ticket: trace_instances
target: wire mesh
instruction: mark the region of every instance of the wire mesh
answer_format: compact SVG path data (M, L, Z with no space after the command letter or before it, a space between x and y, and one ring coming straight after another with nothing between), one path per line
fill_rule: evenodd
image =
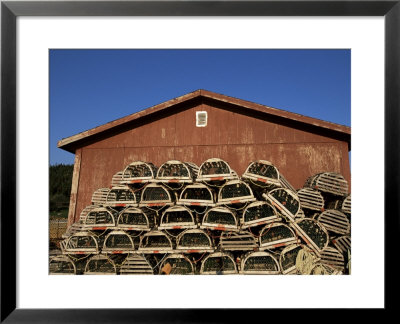
M274 179L278 179L279 174L278 173L277 168L272 165L271 165L257 161L258 162L252 162L248 168L247 171L249 173L268 178Z
M236 266L233 260L229 257L225 255L219 256L214 256L210 255L209 257L204 260L204 264L202 266L202 272L217 272L236 271Z
M217 210L213 209L215 210L210 210L206 215L203 221L203 223L217 224L228 225L236 225L236 219L234 215L232 213L228 212L224 212Z
M317 246L319 249L323 249L326 245L329 239L329 238L327 234L323 229L317 222L310 219L303 219L296 223Z
M161 269L167 264L171 265L171 269L169 273L171 275L181 275L192 274L194 273L194 269L192 263L186 258L182 256L168 256L160 268Z
M243 269L245 271L279 271L279 268L276 261L274 260L272 256L268 255L258 255L256 256L250 256L245 262Z
M287 209L292 215L297 215L295 214L299 211L300 205L300 204L296 197L289 193L288 190L279 188L278 189L272 190L269 194Z
M134 250L134 245L130 237L126 234L121 233L117 234L110 233L105 240L104 245L105 248L112 249L129 249Z
M179 240L178 245L181 247L211 247L211 243L209 238L205 233L199 232L190 232L186 233L183 233Z
M294 237L294 233L286 226L283 223L282 225L274 226L266 226L261 234L261 244L264 244L282 240Z
M253 204L248 206L245 210L243 214L244 223L245 222L249 222L266 218L277 215L275 210L270 204L266 203L255 203Z
M221 189L220 197L223 199L238 198L253 196L251 190L245 183L241 182L236 182L238 183L228 184L224 185Z
M67 257L56 257L52 259L51 258L49 265L49 273L52 274L75 274L76 270L74 265L72 261Z
M113 263L107 258L106 257L98 258L95 256L88 260L85 271L86 274L91 273L114 274L116 273L116 269Z
M231 170L229 166L225 161L220 160L217 160L213 161L207 161L202 164L200 168L200 174L205 175L213 175L230 174Z

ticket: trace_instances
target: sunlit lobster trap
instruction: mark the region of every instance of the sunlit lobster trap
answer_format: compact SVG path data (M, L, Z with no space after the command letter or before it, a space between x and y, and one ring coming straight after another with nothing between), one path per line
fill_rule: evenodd
M129 164L124 170L122 174L122 178L121 183L126 184L138 184L147 183L155 179L157 174L157 167L152 164L153 163L140 161L136 161Z
M201 224L199 228L219 231L239 231L239 223L237 217L233 211L225 207L215 207L208 210L204 216Z
M119 230L114 230L107 234L104 241L103 245L102 252L106 254L125 254L134 252L138 248L135 244L133 239L127 232Z
M328 209L320 214L317 218L318 222L324 226L326 230L333 233L341 235L346 235L350 233L350 223L346 215L338 210L332 209Z
M242 260L240 269L239 274L254 274L271 275L275 275L280 273L280 267L279 263L275 257L270 253L263 251L258 251L254 252L250 252L245 255Z
M141 198L139 205L141 207L145 207L154 208L152 207L160 208L166 206L172 206L176 200L175 193L171 192L165 187L163 185L154 183L149 183L151 184L146 185L142 191Z
M170 254L166 256L166 257L161 264L159 270L159 274L176 275L191 275L195 274L195 268L192 262L185 255L181 254L173 253L175 254Z
M260 250L273 249L278 248L297 243L300 243L294 231L288 225L281 223L271 223L273 224L266 225L261 231L259 238L259 242Z
M82 255L99 254L100 251L97 236L89 232L79 232L72 235L62 242L61 247L63 253L71 256L76 255Z
M219 248L224 251L251 251L258 248L258 244L254 235L251 234L247 231L240 231L238 232L222 232L219 243Z
M117 227L118 229L128 231L150 231L155 225L155 217L154 212L145 212L143 209L134 207L128 207L120 212L118 216Z
M215 202L214 193L212 189L205 185L200 183L190 184L185 187L182 191L177 202L177 205L196 206L206 206L215 207Z
M155 230L151 230L153 231L148 232L140 237L140 242L138 252L148 254L156 254L173 253L175 249L175 243L168 234L161 231Z
M277 188L263 194L263 197L269 202L284 216L290 221L294 221L295 217L301 211L300 205L300 201L295 191L290 190L285 188Z
M64 255L59 255L50 259L49 266L49 274L52 275L75 275L76 273L76 267L74 263L68 256Z
M112 208L104 207L97 207L88 211L88 212L82 223L84 230L103 231L110 229L114 229L116 226L116 219L118 216L118 212Z
M196 221L193 215L192 211L184 206L180 206L176 205L166 209L161 216L160 223L158 227L159 230L166 230L171 229L169 230L196 228L197 226Z
M270 203L265 201L257 201L248 205L243 211L241 222L241 228L244 229L271 223L276 222L281 220L280 214L278 213L276 208Z
M199 229L188 229L183 232L177 237L176 250L182 253L195 253L214 252L214 245L212 240L209 235L206 234L203 230Z
M120 267L120 274L123 275L154 275L154 269L156 265L152 264L152 262L145 256L141 254L133 253L134 254L129 254Z
M105 206L113 207L114 208L121 207L134 206L132 207L138 206L137 198L133 190L128 186L119 186L117 187L112 187L107 194L106 200L104 203Z
M324 248L326 248L329 242L329 236L327 230L317 221L313 219L306 218L298 220L290 224L290 225L295 231L303 240L311 250L315 252L318 256L320 253Z
M212 158L205 161L200 165L197 178L197 182L204 182L212 184L213 183L220 183L229 180L234 180L239 178L236 172L232 170L228 162L218 158Z
M250 187L250 186L243 181L239 180L233 180L224 184L219 191L217 205L221 205L242 204L252 202L256 200Z
M301 208L304 209L320 212L324 211L325 202L324 198L321 193L317 190L310 188L301 188L303 189L298 190L297 194L300 201Z
M117 274L117 270L116 266L112 260L107 256L102 254L97 254L99 255L95 255L88 259L84 272L84 275L115 275Z
M204 258L201 265L200 274L203 275L227 274L237 274L238 272L236 264L234 257L231 253L225 252L217 252L210 254Z
M348 184L342 175L337 173L331 172L324 172L312 176L307 179L304 186L318 190L322 192L327 193L338 196L348 196Z
M157 175L155 181L169 184L178 183L184 184L185 183L193 183L196 179L199 171L199 167L195 164L191 162L184 162L176 160L171 160L166 162L158 168Z

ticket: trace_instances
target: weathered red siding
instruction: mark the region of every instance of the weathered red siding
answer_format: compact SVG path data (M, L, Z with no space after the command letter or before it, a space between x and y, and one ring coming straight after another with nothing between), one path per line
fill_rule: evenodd
M158 166L170 159L194 162L199 165L205 160L212 157L218 157L228 161L233 169L241 176L250 161L264 159L273 162L296 189L302 187L307 177L321 171L341 172L350 184L350 172L348 156L348 144L317 131L306 123L303 128L273 118L246 115L237 110L211 104L200 103L187 107L171 108L169 113L141 124L117 133L109 133L100 140L82 147L79 160L80 170L76 199L75 215L70 214L70 219L76 221L82 209L90 203L92 192L99 188L110 186L112 176L134 160L150 161ZM195 127L196 111L208 111L208 127Z

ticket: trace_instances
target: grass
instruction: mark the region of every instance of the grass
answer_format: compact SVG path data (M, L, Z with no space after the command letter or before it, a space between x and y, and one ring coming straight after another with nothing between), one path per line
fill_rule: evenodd
M68 209L61 209L63 210L55 211L50 211L50 218L53 219L64 219L68 218Z

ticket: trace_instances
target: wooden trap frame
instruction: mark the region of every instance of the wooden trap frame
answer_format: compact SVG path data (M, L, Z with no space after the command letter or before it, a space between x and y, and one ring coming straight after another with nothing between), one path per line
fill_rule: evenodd
M258 249L258 245L256 240L254 236L247 231L240 231L238 232L222 232L220 239L219 246L221 250L232 251L247 251L251 250Z
M183 253L197 253L214 252L214 247L212 239L201 229L188 229L178 235L177 240L176 251Z
M171 160L166 162L158 168L156 179L157 182L170 183L190 183L194 182L197 176L199 169L199 167L193 163L189 162L183 162L176 160Z
M331 172L323 172L308 178L305 183L304 187L309 187L323 192L328 193L339 196L348 196L348 184L342 175L337 173Z
M179 206L175 205L175 206L170 207L164 211L161 217L160 224L158 227L159 230L176 229L182 229L197 228L194 217L192 213L189 209L184 206Z
M78 255L99 254L99 247L98 242L96 236L88 232L80 232L70 236L66 241L66 242L62 249L63 254L74 255Z
M280 273L280 267L279 263L274 256L270 253L263 251L258 251L254 252L250 252L245 255L241 262L241 270L238 272L241 274L252 274L271 275L275 275Z
M319 215L317 219L329 232L332 232L338 234L345 235L350 233L350 223L346 215L343 213L337 210L333 209L328 209Z
M343 213L348 214L346 215L351 215L351 195L349 194L343 201L341 209Z
M162 185L153 183L146 185L142 192L141 196L141 200L139 204L140 207L160 207L169 206L173 205L175 200L175 196L166 188Z
M178 275L195 275L195 268L193 264L186 256L182 254L178 254L174 253L167 256L161 264L159 270L159 274Z
M49 266L49 274L52 275L75 275L76 273L76 267L74 263L68 256L64 255L59 255L50 259Z
M196 184L190 184L185 187L182 191L178 200L177 205L198 206L210 206L214 207L215 206L213 193L210 188L203 184L198 183Z
M103 206L95 205L88 205L81 211L79 219L79 223L84 224L87 216L90 211L94 209L102 207Z
M135 253L128 255L120 267L120 275L154 275L154 271L153 267L147 258L143 255Z
M302 246L299 244L293 244L288 246L283 249L280 255L279 261L281 270L283 274L287 275L288 274L296 274L297 272L296 263L296 259L298 254L301 249L302 251Z
M222 181L238 179L237 172L233 171L227 162L221 159L217 158L212 158L203 162L200 167L197 178L197 182L205 182L210 183L217 182L217 183Z
M114 187L122 186L123 184L123 171L120 171L118 172L112 176L111 184L111 188Z
M213 230L228 231L237 231L239 230L238 226L238 222L235 214L229 209L225 207L214 207L206 212L203 218L200 228Z
M324 209L325 202L321 193L318 191L314 189L310 188L301 188L297 193L300 203L302 209L307 209L320 212L325 210Z
M281 223L273 223L267 225L262 229L260 234L259 241L260 250L271 249L282 247L293 244L300 243L295 233L288 225Z
M117 225L118 229L122 230L131 231L150 231L154 222L154 217L152 213L146 214L141 208L132 207L128 207L120 212L118 218Z
M223 185L219 191L217 205L221 205L240 204L251 202L256 200L251 189L249 185L243 181L239 180L231 180Z
M326 265L327 265L340 271L343 272L345 267L345 262L343 254L335 248L328 246L327 247L323 249L320 253L320 259L321 257L320 263Z
M263 201L257 201L250 204L245 208L243 212L241 221L242 223L241 228L244 229L274 222L280 221L281 219L280 215L278 214L276 209L270 203Z
M268 188L277 187L281 187L281 184L279 180L280 175L278 170L271 162L264 160L256 160L258 161L251 162L242 176L242 179L246 180L253 184L257 186Z
M290 224L295 230L298 235L303 239L309 248L313 251L319 256L321 251L326 248L329 242L329 236L327 231L322 224L317 221L313 219L307 218L302 219Z
M102 252L108 254L125 254L129 253L134 252L135 248L134 242L131 236L124 231L118 230L114 230L107 234L104 241L103 245Z
M288 220L293 222L296 216L300 210L300 201L295 191L290 190L285 188L278 188L274 189L267 193L264 193L262 196L276 208L277 208L282 215L288 218Z
M131 163L124 169L122 177L122 183L127 184L147 183L155 179L157 173L157 169L152 163L139 161L136 161Z
M331 240L331 242L337 249L343 253L347 253L350 249L351 252L351 237L349 236L341 236Z
M93 205L104 206L105 206L107 198L107 196L110 190L109 188L99 188L92 194L92 198L91 201Z
M110 208L103 207L99 207L93 209L89 211L84 221L83 225L85 230L103 230L112 229L116 227L116 223L115 218L117 216L117 212Z
M75 223L74 223L70 226L69 226L64 234L62 234L62 238L65 239L66 239L72 235L76 233L84 231L84 226L82 223L78 222L77 222Z
M84 275L116 275L117 270L115 265L113 261L105 255L101 254L92 257L87 261L86 266L84 271Z
M238 273L236 265L234 258L230 253L222 252L214 252L216 253L209 254L203 261L201 265L200 274L203 275L207 275L224 274L222 275L231 274L236 274Z
M107 195L105 205L111 207L125 207L132 206L134 207L138 205L135 194L131 189L130 187L126 186L117 186L119 187L115 187L111 188Z
M173 243L168 235L160 231L156 230L153 230L141 236L140 241L138 252L142 253L151 254L155 254L174 253L174 247Z

